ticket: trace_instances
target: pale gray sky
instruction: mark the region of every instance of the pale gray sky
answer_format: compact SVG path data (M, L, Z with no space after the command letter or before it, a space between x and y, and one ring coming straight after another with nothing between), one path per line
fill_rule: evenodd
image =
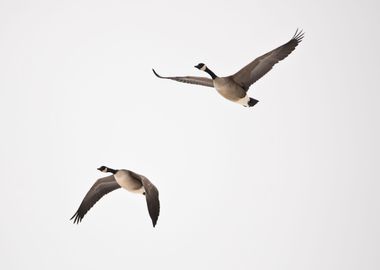
M0 1L0 121L2 128L0 144L1 193L0 200L0 269L225 269L316 269L380 269L379 168L380 138L378 69L380 41L379 3L375 1L186 1L139 1L135 4L125 1L16 1ZM203 61L217 74L222 76L232 74L256 57L288 41L298 27L306 31L305 39L295 51L252 87L249 94L260 101L254 108L245 108L223 99L213 89L156 79L151 71L152 66L163 75L206 75L192 66ZM109 194L94 206L80 225L73 225L69 220L94 181L103 175L95 169L100 165L130 169L147 176L160 190L161 212L156 229L152 228L144 198L121 190Z

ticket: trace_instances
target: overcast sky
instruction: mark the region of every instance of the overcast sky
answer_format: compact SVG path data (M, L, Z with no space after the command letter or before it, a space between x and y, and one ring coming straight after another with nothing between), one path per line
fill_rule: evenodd
M267 1L134 1L36 1L2 0L0 5L0 122L2 127L0 145L1 192L0 201L0 269L265 269L314 270L327 269L380 269L380 183L379 58L380 38L379 2L375 1ZM250 88L249 95L261 101L253 108L245 108L224 99L210 88L157 79L150 70L154 68L162 75L207 75L193 67L203 61L219 76L230 75L255 58L287 42L299 26L306 32L304 40L292 54ZM132 170L147 176L160 190L161 212L156 228L152 227L144 198L120 189L106 196L94 206L78 226L69 221L95 179L105 176L95 169L101 165Z

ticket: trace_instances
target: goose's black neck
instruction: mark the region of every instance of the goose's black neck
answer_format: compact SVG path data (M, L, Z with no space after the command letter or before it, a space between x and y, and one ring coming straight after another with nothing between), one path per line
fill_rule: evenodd
M113 174L116 174L118 170L115 170L107 167L107 172L109 172Z
M218 77L214 74L216 73L214 73L207 67L206 66L205 72L207 72L212 78L213 79L217 78Z

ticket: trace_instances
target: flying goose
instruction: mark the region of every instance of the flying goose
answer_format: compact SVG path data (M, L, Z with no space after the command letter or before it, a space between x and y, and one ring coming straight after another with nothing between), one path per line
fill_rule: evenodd
M272 69L274 65L288 56L297 46L302 40L304 36L304 32L296 30L296 32L290 41L279 47L257 58L233 75L225 77L219 77L204 64L202 63L195 66L197 68L209 74L212 79L204 77L185 76L181 77L165 77L161 76L153 69L154 74L159 78L165 79L169 79L185 83L196 84L215 88L221 96L229 100L247 107L252 107L259 101L248 96L247 92L250 86Z
M98 179L93 185L84 198L77 211L70 220L74 219L74 223L80 223L86 213L90 210L92 206L106 194L121 187L131 192L145 195L150 216L154 227L156 225L160 210L159 195L157 188L144 176L133 172L129 170L115 170L102 165L98 170L105 173L112 173L112 175Z

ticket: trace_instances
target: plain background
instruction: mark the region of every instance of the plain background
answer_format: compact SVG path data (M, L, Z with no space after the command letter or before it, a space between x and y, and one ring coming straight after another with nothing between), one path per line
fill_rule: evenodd
M0 1L0 119L1 127L0 156L1 182L0 269L328 269L380 269L379 99L379 1L134 1L46 1ZM151 72L152 67L163 75L207 75L192 67L200 62L206 63L217 75L225 76L233 73L255 58L287 42L298 27L306 31L305 39L292 54L252 87L249 95L261 101L253 108L245 108L223 99L213 89L158 79ZM147 176L160 190L161 212L156 229L152 228L143 197L119 190L108 195L95 205L79 225L73 225L69 220L94 181L103 175L95 169L101 165L130 169Z

